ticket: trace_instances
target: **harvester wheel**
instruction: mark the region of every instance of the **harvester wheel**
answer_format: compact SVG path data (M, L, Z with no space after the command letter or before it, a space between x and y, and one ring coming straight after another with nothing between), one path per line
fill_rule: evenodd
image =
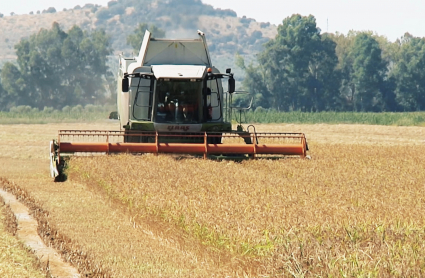
M60 159L60 160L57 164L58 175L54 178L54 182L63 182L67 180L67 177L65 173L64 172L66 164L64 160L62 159Z
M218 134L218 133L216 134L211 134L211 136L208 136L207 139L207 143L210 144L221 144L222 142L222 134Z
M141 133L141 131L126 130L125 133L124 138L124 142L127 143L147 143L153 140L154 143L155 141L155 137L151 136L143 136L133 135L136 134Z
M52 178L53 178L55 182L61 182L66 180L66 175L64 174L65 162L62 157L59 160L58 151L59 147L56 142L55 140L51 141L50 142L50 146L49 150L50 154L50 174Z

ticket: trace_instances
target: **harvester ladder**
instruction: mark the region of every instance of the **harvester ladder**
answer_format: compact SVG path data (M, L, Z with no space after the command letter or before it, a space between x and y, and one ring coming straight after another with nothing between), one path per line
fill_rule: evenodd
M250 133L249 129L250 129L251 126L253 129L254 138L257 145L259 144L256 130L254 125L249 125L247 128L247 132Z

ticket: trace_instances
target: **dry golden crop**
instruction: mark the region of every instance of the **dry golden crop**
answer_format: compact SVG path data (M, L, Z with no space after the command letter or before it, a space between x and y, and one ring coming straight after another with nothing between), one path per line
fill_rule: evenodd
M196 238L210 250L221 250L248 262L257 262L251 274L309 276L319 275L378 276L421 276L425 268L425 223L424 219L425 199L425 158L418 154L425 153L425 146L391 146L332 144L312 144L313 160L288 159L279 161L257 160L239 163L226 161L218 162L199 159L181 159L177 157L148 155L140 156L125 155L88 158L73 158L70 163L70 179L80 179L92 187L104 190L110 197L123 203L142 221L147 218L174 224L192 238Z
M46 220L55 231L72 241L69 247L78 253L90 255L92 267L99 267L112 277L209 277L268 276L296 277L333 276L423 276L424 240L423 202L424 176L422 169L424 164L425 129L420 127L372 126L362 125L257 125L257 131L294 132L305 131L311 150L312 160L289 159L280 161L262 160L239 163L227 161L220 162L162 156L118 156L72 159L69 179L64 183L54 183L48 178L47 142L56 137L57 129L114 129L117 124L108 121L88 124L0 125L0 175L27 192L46 213ZM91 275L83 271L81 275Z

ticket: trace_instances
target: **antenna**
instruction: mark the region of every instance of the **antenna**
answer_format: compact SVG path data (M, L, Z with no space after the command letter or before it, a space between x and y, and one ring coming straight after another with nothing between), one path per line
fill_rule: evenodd
M327 34L328 32L329 24L328 21L328 17L327 19Z

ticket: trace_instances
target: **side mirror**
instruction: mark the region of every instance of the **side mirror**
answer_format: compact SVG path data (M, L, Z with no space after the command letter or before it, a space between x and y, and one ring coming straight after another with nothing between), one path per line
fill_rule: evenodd
M203 94L206 95L211 95L211 89L207 87L206 87L204 88L203 89Z
M118 112L116 111L112 111L114 112L110 112L109 117L109 119L113 119L118 120L119 118Z
M126 76L126 78L123 78L122 81L122 92L128 92L129 90L129 80Z
M230 94L234 93L235 91L235 79L232 77L231 76L228 80L228 90Z

